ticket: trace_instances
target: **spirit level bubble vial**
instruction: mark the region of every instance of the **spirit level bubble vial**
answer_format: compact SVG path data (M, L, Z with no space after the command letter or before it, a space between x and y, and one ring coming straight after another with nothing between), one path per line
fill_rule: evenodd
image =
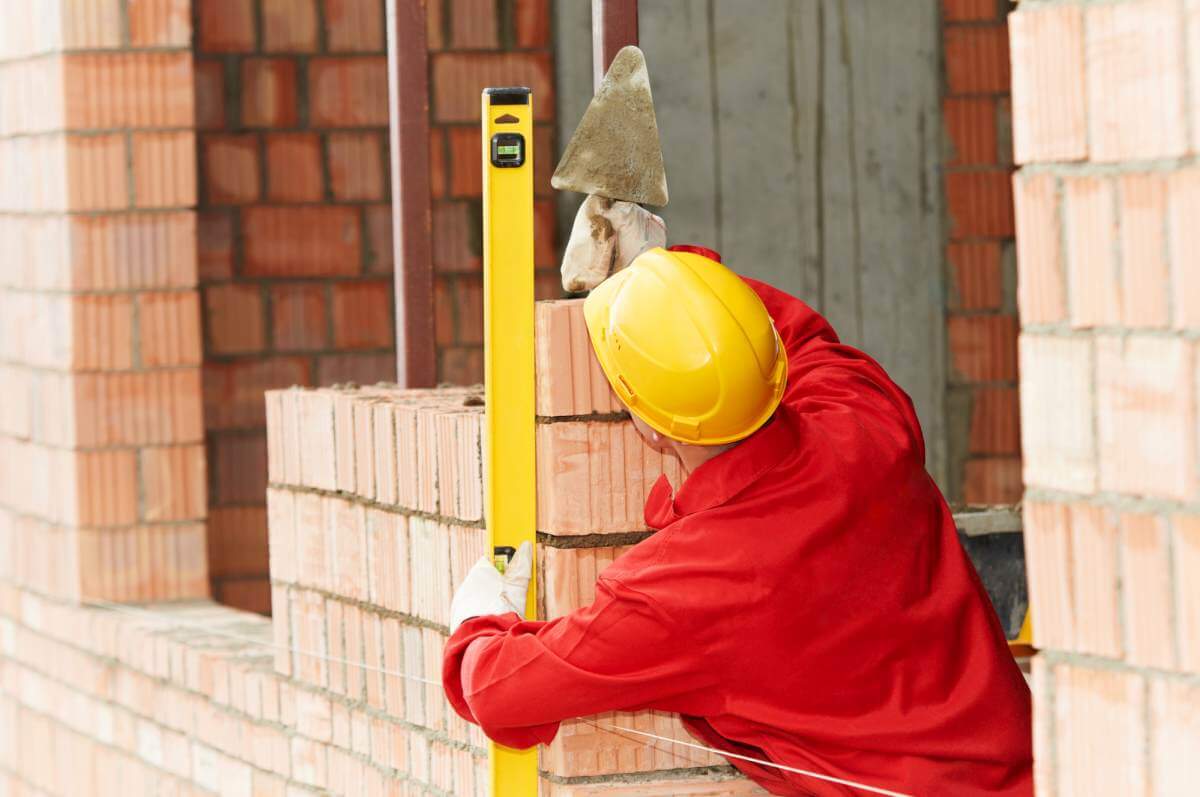
M483 220L486 438L484 444L486 484L485 517L493 553L499 564L524 541L535 541L536 527L534 325L534 236L532 130L532 98L529 88L486 88L482 94ZM492 793L494 797L531 797L538 793L537 747L522 751L491 744ZM525 617L534 616L536 578L531 578Z

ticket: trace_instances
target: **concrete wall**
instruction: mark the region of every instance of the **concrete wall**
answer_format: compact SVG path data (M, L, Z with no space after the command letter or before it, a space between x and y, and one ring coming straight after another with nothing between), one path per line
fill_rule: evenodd
M942 205L939 170L941 161L939 4L934 0L894 3L865 0L757 0L751 5L733 0L650 0L641 4L641 43L648 59L672 198L664 213L671 241L712 245L739 272L766 280L801 297L826 314L844 340L875 355L913 398L927 434L930 470L944 482L946 472L945 369ZM590 3L561 0L555 5L560 139L566 141L591 97ZM579 198L563 197L563 216L572 215Z

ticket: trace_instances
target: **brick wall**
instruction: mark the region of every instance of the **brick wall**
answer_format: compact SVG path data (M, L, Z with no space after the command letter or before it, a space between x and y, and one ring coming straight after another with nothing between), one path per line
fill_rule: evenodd
M1022 491L1016 355L1017 319L1013 218L1011 186L1012 156L1008 35L1005 17L1011 7L1009 0L942 0L945 87L942 118L948 144L944 167L944 188L947 211L946 284L949 366L948 406L951 474L946 488L951 500L985 504L1017 503Z
M557 159L554 141L556 102L548 0L432 0L428 5L428 43L431 54L430 143L431 187L433 195L433 256L435 272L435 312L439 380L455 384L476 384L483 380L481 150L479 115L481 89L486 86L525 85L534 91L535 245L536 286L539 299L561 295L557 266L555 212L549 179Z
M1036 644L1043 650L1034 661L1036 776L1039 795L1186 794L1200 781L1200 690L1195 677L1200 671L1200 438L1197 427L1200 362L1200 243L1196 222L1200 215L1200 95L1200 3L1169 0L1127 0L1113 3L1023 3L1010 19L1013 72L1013 126L1016 160L1023 166L1014 179L1021 321L1020 364L1025 482L1025 531Z
M214 595L223 602L263 612L270 610L266 542L266 446L261 392L277 387L391 380L395 371L384 0L195 0L196 80L200 183L200 272L204 300L205 402L210 478L209 546ZM557 283L548 173L551 167L554 96L546 1L509 3L433 0L427 6L431 64L431 136L429 147L433 201L436 341L440 381L466 385L482 381L482 308L479 93L485 85L527 84L534 88L537 111L535 162L538 166L538 265L548 269L539 281L539 294L556 295Z
M0 230L6 256L0 267L0 387L0 578L44 595L142 600L207 594L204 530L206 502L198 329L194 146L189 11L187 0L128 3L48 0L31 13L6 13L0 29Z

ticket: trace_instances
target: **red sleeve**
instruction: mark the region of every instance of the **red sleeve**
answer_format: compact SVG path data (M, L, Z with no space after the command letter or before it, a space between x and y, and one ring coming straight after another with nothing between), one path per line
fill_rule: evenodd
M866 354L841 342L827 320L803 301L765 283L743 277L764 303L780 335L788 356L788 384L782 402L809 419L820 413L850 411L856 426L868 436L875 447L892 449L903 457L911 453L923 463L925 455L923 437L915 410L908 395L894 383L879 364Z
M515 614L472 618L457 629L445 647L442 682L450 705L464 718L480 725L491 739L507 746L523 748L553 740L561 720L615 710L638 710L652 707L670 711L683 700L694 706L695 695L714 686L716 668L705 664L705 652L683 642L679 626L649 597L613 579L600 578L594 604L548 622L522 620Z

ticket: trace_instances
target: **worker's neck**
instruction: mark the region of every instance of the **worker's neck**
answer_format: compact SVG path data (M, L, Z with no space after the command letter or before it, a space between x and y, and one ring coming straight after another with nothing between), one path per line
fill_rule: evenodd
M707 446L690 445L673 441L672 448L680 462L686 477L706 462L717 457L738 445L740 441L723 445Z

